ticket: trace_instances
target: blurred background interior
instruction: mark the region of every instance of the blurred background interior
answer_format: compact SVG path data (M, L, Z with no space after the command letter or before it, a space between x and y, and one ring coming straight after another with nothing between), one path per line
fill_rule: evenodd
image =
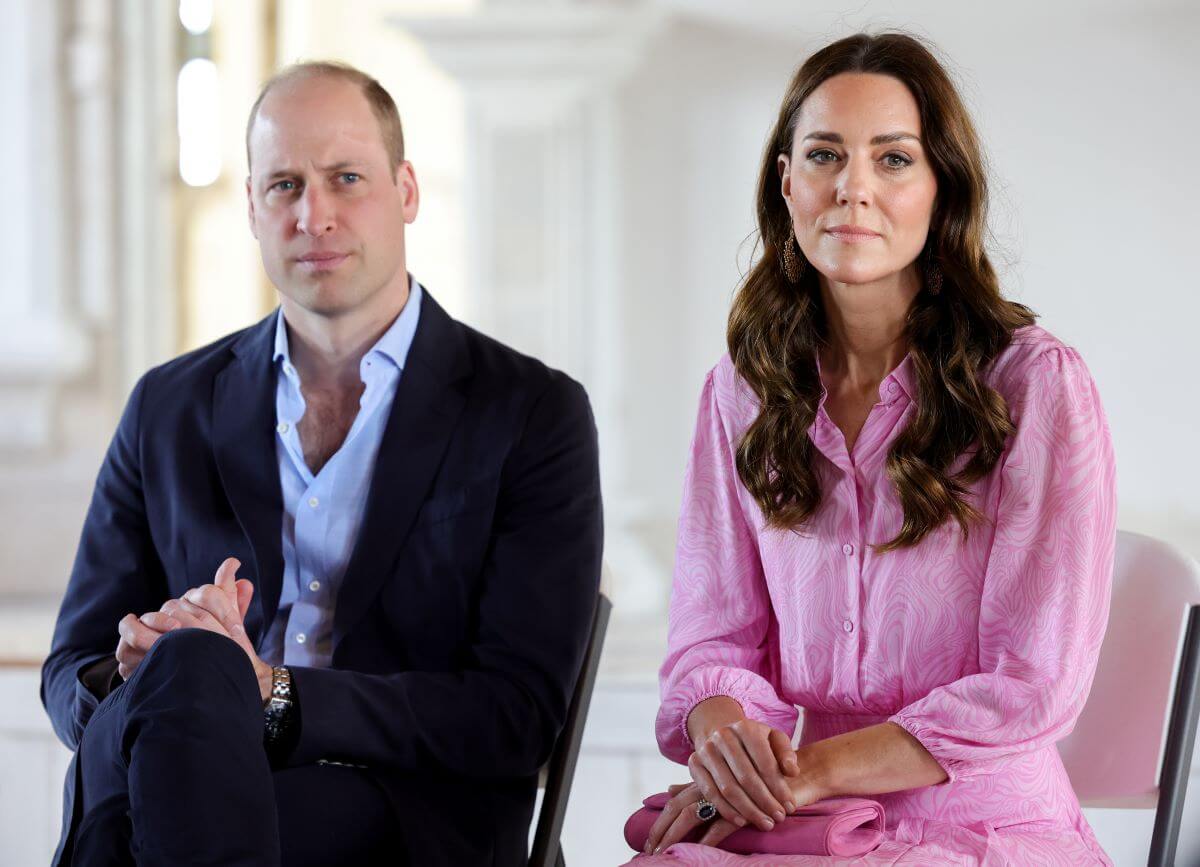
M950 62L991 158L993 253L1009 295L1035 308L1046 327L1080 349L1098 383L1114 434L1119 467L1120 527L1160 537L1200 556L1200 466L1194 444L1200 425L1195 346L1200 297L1196 266L1200 123L1192 89L1200 83L1200 5L1182 0L858 2L842 9L794 0L353 0L7 0L0 42L1 163L6 169L0 221L9 251L0 286L0 863L45 864L59 829L65 750L54 741L37 697L37 677L97 469L129 388L146 368L258 320L276 305L245 220L243 123L262 80L295 59L333 58L353 63L380 79L399 105L422 194L421 214L408 233L409 268L453 315L572 374L591 394L600 434L614 614L563 840L569 865L615 864L626 857L620 826L641 797L686 776L657 755L652 728L683 471L702 377L724 350L724 325L732 294L754 255L753 196L761 148L792 70L810 52L857 29L899 26L931 39ZM1150 814L1096 809L1088 814L1117 863L1144 863ZM1200 863L1200 816L1192 805L1182 834L1181 863Z

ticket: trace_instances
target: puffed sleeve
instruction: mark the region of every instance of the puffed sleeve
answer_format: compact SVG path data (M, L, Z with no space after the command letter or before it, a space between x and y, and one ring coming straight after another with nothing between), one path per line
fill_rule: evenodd
M777 696L778 651L771 626L773 616L753 528L748 525L738 495L738 480L730 431L719 406L720 387L711 371L704 384L684 485L669 619L668 654L660 672L661 705L655 726L661 753L674 761L685 762L694 749L685 727L688 715L696 703L722 694L738 700L747 716L779 729L790 737L797 722L797 709Z
M999 499L993 542L985 571L978 624L978 672L937 688L890 718L921 742L953 780L986 773L1006 757L1046 747L1069 734L1088 696L1106 626L1110 599L1116 521L1115 465L1109 429L1094 384L1080 356L1072 349L1062 347L1048 350L1034 360L1010 403L1017 429L1002 458Z

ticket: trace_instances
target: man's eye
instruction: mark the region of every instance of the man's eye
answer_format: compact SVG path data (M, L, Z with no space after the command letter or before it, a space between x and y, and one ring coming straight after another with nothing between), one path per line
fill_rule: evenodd
M351 172L346 172L341 174L342 179L346 182L352 184L357 182L362 178L359 174Z
M281 180L272 185L269 189L284 192L289 192L295 189L295 182L290 180Z

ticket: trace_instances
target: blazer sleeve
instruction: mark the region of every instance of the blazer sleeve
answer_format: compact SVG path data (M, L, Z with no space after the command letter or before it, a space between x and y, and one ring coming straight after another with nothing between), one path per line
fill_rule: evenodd
M42 668L41 697L58 738L70 749L76 750L84 727L103 695L94 694L81 680L82 671L105 659L114 674L116 670L114 654L118 640L117 625L123 615L157 609L166 595L165 573L150 536L141 477L141 414L148 378L143 376L133 390L99 472L66 592L61 604L50 652Z
M596 431L584 389L563 375L555 375L530 409L523 432L505 462L492 535L482 574L475 639L458 671L370 674L342 670L290 667L301 720L297 743L286 762L291 765L307 764L321 758L341 759L402 771L440 770L470 776L530 776L546 761L562 728L588 638L598 593L602 547L602 519Z
M890 718L921 742L953 780L986 773L1005 757L1046 747L1069 734L1088 696L1108 618L1114 553L1116 502L1114 459L1110 435L1095 386L1077 352L1062 347L1039 355L1017 393L1017 433L1002 459L999 503L993 542L985 572L978 627L979 671L931 691Z
M734 435L722 414L716 372L710 372L704 386L684 485L669 620L668 653L660 672L661 703L655 726L661 752L673 761L685 762L694 749L686 728L687 717L698 702L717 695L729 696L740 703L746 716L779 729L790 737L797 723L798 709L778 696L778 651L771 627L773 613L753 528L747 521L738 495L739 484L732 444Z

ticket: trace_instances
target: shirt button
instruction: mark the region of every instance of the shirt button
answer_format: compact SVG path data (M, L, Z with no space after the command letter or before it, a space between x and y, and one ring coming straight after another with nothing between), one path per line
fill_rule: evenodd
M842 550L844 554L848 556L854 554L854 546L848 543L843 545Z
M853 632L854 626L852 622L848 619L843 621L842 627L844 631L848 634Z
M319 499L316 497L311 497L308 501L308 505L314 509L318 507L319 503Z
M277 426L278 433L282 434L286 434L289 429L288 423L284 422L280 422Z
M310 582L309 587L310 591L315 592L319 590L321 585L319 580L314 580Z
M303 633L298 633L295 638L296 642L299 644L304 644L306 640L306 635Z
M890 395L895 395L897 391L897 386L895 382L889 382L887 386L887 393Z

